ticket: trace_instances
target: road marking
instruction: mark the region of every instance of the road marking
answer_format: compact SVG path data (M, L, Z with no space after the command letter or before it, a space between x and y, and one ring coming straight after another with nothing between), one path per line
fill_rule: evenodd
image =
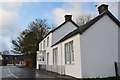
M8 72L14 77L18 79L20 79L18 77L11 73L11 72L7 66L7 68Z

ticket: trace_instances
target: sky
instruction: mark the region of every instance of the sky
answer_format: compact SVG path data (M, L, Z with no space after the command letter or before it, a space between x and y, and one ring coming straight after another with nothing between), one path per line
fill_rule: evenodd
M1 0L0 5L0 51L9 50L13 49L12 48L11 40L16 38L21 32L27 28L28 24L36 19L46 19L48 24L50 25L54 24L56 25L60 25L63 21L64 23L64 15L67 14L71 14L73 17L73 21L75 21L78 16L87 15L97 16L98 15L98 11L96 6L94 5L99 5L103 3L105 3L109 5L109 9L114 15L117 18L120 18L120 16L118 17L118 0L113 0L117 2L111 2L113 1L109 0L109 2L105 2L107 0L105 0L102 2L100 2L96 0L93 0L91 3L90 0L79 1L77 0L69 0L69 3L68 0L64 0L58 1L52 0L51 2L47 0L46 1L40 0L21 0L6 0L6 2L3 1L5 0Z

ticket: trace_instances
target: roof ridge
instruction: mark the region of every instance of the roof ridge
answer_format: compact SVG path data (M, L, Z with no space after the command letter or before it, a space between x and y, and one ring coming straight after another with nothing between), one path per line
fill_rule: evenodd
M77 34L78 33L82 34L84 32L89 28L96 22L100 19L105 15L107 15L111 18L113 18L111 19L115 21L115 24L116 22L119 26L120 28L120 23L109 10L107 11L106 11L103 13L102 13L91 20L85 24L80 27L69 33L60 40L51 46L54 46L67 39Z
M46 38L49 34L54 32L56 30L66 23L70 21L72 23L78 28L80 27L72 20L68 20L62 23L57 27L49 32L41 41Z

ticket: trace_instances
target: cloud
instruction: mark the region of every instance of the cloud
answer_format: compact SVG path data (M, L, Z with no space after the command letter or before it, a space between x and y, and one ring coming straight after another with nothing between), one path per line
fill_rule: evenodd
M106 4L109 5L108 8L110 11L110 12L114 14L117 19L118 17L118 2L96 2L96 3L98 6L102 4Z
M57 23L58 24L59 23L64 20L63 19L64 14L66 14L66 11L64 9L60 8L56 8L53 12L52 14L54 17L53 18L56 24Z
M119 0L118 7L118 17L120 21L120 2Z
M65 4L61 6L63 7L58 7L54 9L51 13L51 17L52 15L51 19L53 19L53 20L57 25L63 22L64 20L64 16L67 14L71 14L73 17L74 22L76 20L78 16L83 15L90 15L88 14L96 15L97 14L96 11L92 11L94 10L90 11L90 9L83 10L85 9L83 7L87 4L83 2L76 3L74 2L65 2L67 3L63 3Z
M110 2L108 3L110 11L116 16L117 19L118 17L118 2Z
M3 40L1 41L0 42L1 45L0 50L7 50L5 49L10 50L11 46L10 42L10 38L6 36L2 38L4 38L4 42Z
M20 2L2 2L4 3L0 3L1 7L0 8L0 23L1 21L0 26L0 51L3 50L12 48L11 47L11 43L10 42L12 36L13 38L16 34L16 30L18 30L15 28L18 28L14 25L16 25L18 20L19 20L19 8L21 4Z
M46 0L1 0L0 2L55 2L57 1L55 0L50 0L52 1ZM62 1L58 1L56 2L61 2ZM65 0L63 0L63 1L64 1Z
M104 2L118 2L120 0L1 0L0 2L101 2L99 1Z
M12 2L8 3L1 3L0 12L0 23L1 21L0 26L2 26L2 28L8 27L16 22L16 21L19 17L19 8L18 8L20 4L20 3L15 2Z
M74 2L66 2L60 7L55 8L50 14L51 14L50 20L51 19L53 19L53 23L54 21L57 25L61 24L64 20L64 15L67 14L72 14L73 16L73 20L76 21L76 18L81 15L90 15L94 16L98 15L98 10L96 6L94 5L98 5L99 6L101 4L105 3L109 5L109 9L118 19L118 2L106 2L102 1L104 2L98 2L97 0L93 0L96 2L76 2L78 3Z
M53 10L52 15L55 17L51 17L55 20L53 21L58 24L64 21L64 17L66 14L70 14L74 16L73 18L75 19L77 17L81 14L81 12L79 8L78 6L77 8L77 5L72 7L73 4L72 3L66 4L64 5L67 5L62 8L57 8Z
M13 38L17 36L19 32L22 27L19 27L22 25L17 21L21 20L19 19L20 17L20 13L21 13L19 9L20 9L22 2L21 4L20 0L11 0L14 2L6 2L0 3L1 7L0 8L0 23L1 21L0 26L0 49L2 44L3 46L3 48L6 49L11 49L11 44L10 42L12 36ZM92 3L91 1L86 3L87 2L79 2L75 3L75 1L71 2L67 1L69 2L65 2L62 6L54 8L51 12L47 12L45 15L47 14L47 16L45 16L50 18L48 19L54 22L58 25L64 21L64 15L67 14L72 14L73 16L73 17L74 22L79 15L83 15L90 14L97 15L98 11L97 13L97 8L91 9L91 5L99 4L101 2L94 2ZM112 13L116 15L117 15L118 12L117 11L118 7L117 9L117 3L111 2L112 3L108 2L110 3L106 3L109 4L109 8ZM85 7L86 5L87 7L87 8ZM8 1L10 0L6 0ZM17 1L19 2L16 2Z
M11 42L11 37L13 37L15 33L14 32L14 31L7 29L4 29L0 30L1 31L2 31L0 35L0 51L6 50L10 50L12 45L11 46L10 40Z
M16 12L9 11L1 10L0 11L0 12L2 16L0 16L1 19L0 22L2 22L0 25L1 26L4 28L5 27L10 27L8 26L12 24L17 20L18 16L16 13Z
M92 0L95 2L119 2L119 0Z
M63 0L66 2L116 2L120 1L120 0Z

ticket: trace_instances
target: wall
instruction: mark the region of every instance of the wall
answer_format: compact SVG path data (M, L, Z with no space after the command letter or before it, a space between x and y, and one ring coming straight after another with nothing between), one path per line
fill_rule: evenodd
M77 28L77 27L70 22L68 22L63 25L61 26L63 27L61 27L52 33L53 37L52 35L52 44L54 44L66 35Z
M52 45L52 33L51 33L47 36L39 43L39 50L45 50L45 61L36 61L37 64L36 64L37 66L36 66L36 69L39 69L39 66L41 64L41 65L46 65L47 64L47 55L46 54L49 53L49 57L51 57L51 53L53 53L51 52L51 45ZM49 37L49 46L47 46L47 37ZM43 42L45 40L45 49L43 49ZM42 49L40 49L41 43L42 43ZM51 61L49 60L49 64L52 64ZM39 52L36 53L41 54ZM39 57L39 55L37 55ZM49 59L50 59L50 58Z
M66 23L60 27L60 28L56 30L52 33L51 33L45 38L39 43L39 50L45 50L46 54L49 53L49 65L50 65L54 64L52 62L53 59L51 58L53 57L52 54L52 50L51 46L62 38L70 32L76 29L77 28L73 23L69 22ZM46 47L48 45L46 44L47 38L49 35L49 40L50 38L49 43L50 41L49 45L50 44L49 47ZM39 62L41 61L37 62L37 68L38 70L38 65L41 64L43 65L43 62ZM47 55L45 55L45 62L44 62L46 66L47 62ZM45 49L43 49L43 41L45 40ZM40 49L40 46L42 42L42 49Z
M117 25L106 15L89 28L89 29L82 34L80 38L81 48L82 67L82 76L83 78L94 77L108 77L115 76L115 70L114 63L115 61L118 62L118 25Z
M63 73L62 69L62 65L61 60L62 60L61 53L61 44L60 44L53 46L51 49L52 53L51 54L50 60L51 64L51 71L56 72L62 74ZM58 52L57 57L57 62L58 60L57 64L53 64L53 49L54 49L57 48Z
M2 55L0 55L0 66L2 66Z
M48 61L50 62L48 62L50 66L52 64L50 60L52 60L50 58L52 54L51 45L52 47L52 33L51 33L46 37L46 41L47 41L47 37L49 36L49 46L47 48L47 42L46 45L46 46L44 50L46 50L46 54L49 53L49 60ZM47 63L47 54L45 57L46 59L45 58L46 61L46 65Z
M53 65L53 54L51 54L50 61L52 64L47 66L47 70L55 72L62 74L68 75L71 76L78 78L81 78L82 77L81 66L81 59L80 55L81 57L80 50L80 34L78 34L68 39L57 45L53 46L51 50L52 50L57 47L58 49L58 64L57 65ZM65 54L64 51L65 53L64 49L64 45L69 42L72 41L73 41L74 53L74 64L65 64Z
M120 64L120 28L119 26L118 38L118 60Z
M62 64L65 65L65 74L68 75L78 78L81 78L82 77L81 70L81 59L80 55L81 57L80 50L80 35L78 34L68 39L63 42L62 43L62 50L61 48L62 52L62 61L63 59ZM73 41L74 53L74 64L65 64L65 50L64 52L65 48L64 45L69 42L72 41Z
M119 28L118 31L119 29L118 36L118 73L120 77L120 26Z

